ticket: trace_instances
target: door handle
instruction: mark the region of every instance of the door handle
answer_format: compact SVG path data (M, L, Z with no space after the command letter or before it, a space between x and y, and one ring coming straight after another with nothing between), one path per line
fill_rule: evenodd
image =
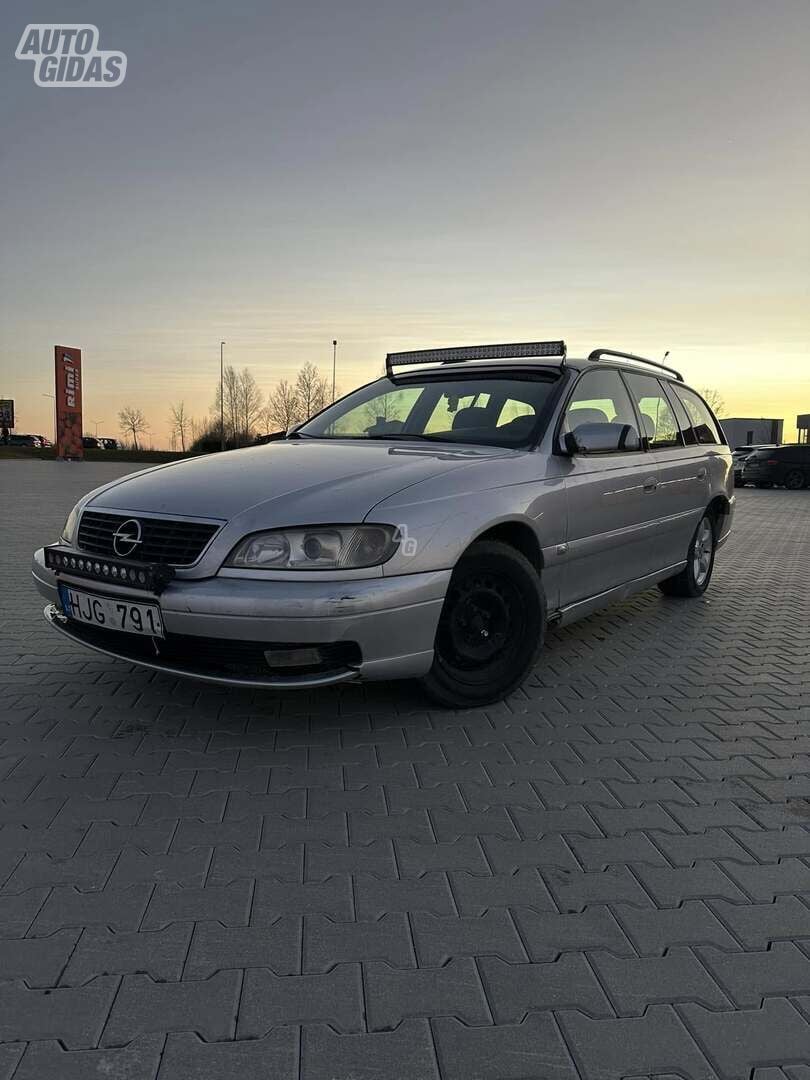
M645 479L643 483L643 491L646 493L652 493L657 489L658 485L658 480L654 477L650 477Z
M706 478L707 473L707 469L705 468L700 468L697 475L697 479L702 480Z

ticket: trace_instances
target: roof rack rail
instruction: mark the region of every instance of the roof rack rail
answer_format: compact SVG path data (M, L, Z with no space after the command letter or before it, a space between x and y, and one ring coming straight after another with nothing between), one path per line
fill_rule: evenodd
M609 349L600 348L592 351L588 357L588 361L598 361L604 357L615 357L634 361L656 367L673 375L680 381L684 382L682 374L676 370L662 363L650 359L626 352Z
M386 373L390 378L394 373L394 368L422 364L437 364L460 363L473 360L560 357L564 360L566 355L566 348L564 340L555 341L496 344L407 351L386 354Z

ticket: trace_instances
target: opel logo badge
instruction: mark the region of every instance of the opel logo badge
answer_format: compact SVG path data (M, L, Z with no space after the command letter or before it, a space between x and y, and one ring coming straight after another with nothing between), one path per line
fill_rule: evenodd
M123 558L132 554L142 542L142 530L141 523L135 519L129 519L121 524L113 534L112 539L115 554Z

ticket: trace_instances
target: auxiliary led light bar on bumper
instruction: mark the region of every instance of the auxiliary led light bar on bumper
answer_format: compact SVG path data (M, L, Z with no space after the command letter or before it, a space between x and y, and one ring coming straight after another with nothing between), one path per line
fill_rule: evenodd
M73 577L86 578L98 582L118 584L159 594L174 577L175 573L173 568L162 564L144 563L98 556L81 555L68 551L58 545L44 548L45 566L57 574L67 574Z

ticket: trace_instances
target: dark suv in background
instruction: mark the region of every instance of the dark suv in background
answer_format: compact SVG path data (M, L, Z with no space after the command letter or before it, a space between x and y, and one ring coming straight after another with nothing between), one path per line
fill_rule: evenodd
M758 489L778 485L790 490L799 490L810 485L810 445L791 444L777 447L757 450L748 457L743 464L742 479L743 484L753 483Z

